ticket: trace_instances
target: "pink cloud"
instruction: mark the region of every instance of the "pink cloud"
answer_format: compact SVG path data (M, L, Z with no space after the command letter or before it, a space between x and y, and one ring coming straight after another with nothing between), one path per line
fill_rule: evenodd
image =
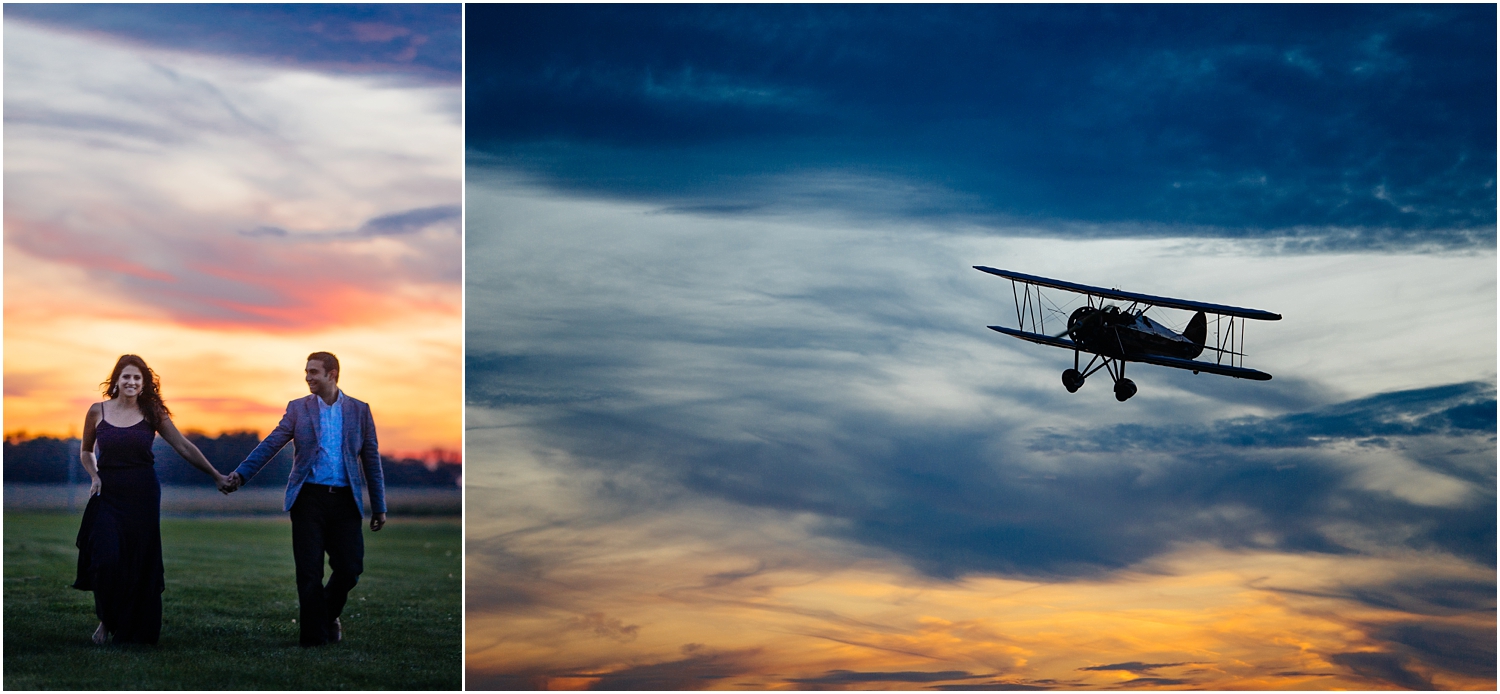
M350 28L356 39L362 42L381 42L408 35L412 32L404 27L375 22L361 23L350 23Z
M456 314L459 310L458 252L458 239L335 237L324 241L276 237L251 238L231 233L202 233L174 238L168 230L151 234L124 228L105 234L67 224L29 220L16 214L6 217L6 244L27 254L81 268L116 294L166 314L172 321L197 327L290 331L383 322L393 315L416 313ZM377 253L371 246L376 243L404 245L400 253ZM193 220L172 220L174 226L193 227Z
M132 250L107 238L83 240L62 225L26 220L7 214L5 218L5 239L40 257L142 279L161 282L176 282L176 277L126 258Z

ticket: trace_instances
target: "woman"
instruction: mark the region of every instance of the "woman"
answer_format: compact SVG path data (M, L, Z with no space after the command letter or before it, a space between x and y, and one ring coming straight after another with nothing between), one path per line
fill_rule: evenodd
M229 483L194 445L180 434L161 398L159 379L139 356L127 354L119 358L109 379L100 385L109 399L91 406L86 414L80 454L81 463L92 479L89 501L77 539L79 552L77 579L73 587L94 592L96 616L101 620L92 640L101 645L112 635L114 642L156 644L160 633L164 577L160 529L160 485L155 473L152 443L158 433L188 462L213 477L220 489ZM100 457L95 460L96 442Z

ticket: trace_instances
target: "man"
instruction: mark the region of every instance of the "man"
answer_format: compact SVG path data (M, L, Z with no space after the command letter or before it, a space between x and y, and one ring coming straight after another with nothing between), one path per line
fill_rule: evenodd
M309 354L304 375L311 395L290 402L279 424L230 475L223 491L232 493L251 478L289 442L295 441L294 461L286 490L284 510L291 512L294 560L300 607L300 644L305 647L339 642L342 638L340 614L363 569L364 546L361 528L364 490L368 489L371 507L370 530L378 532L385 523L384 482L375 428L368 404L343 394L338 387L339 361L327 351ZM332 571L327 584L323 585L323 567L325 551Z

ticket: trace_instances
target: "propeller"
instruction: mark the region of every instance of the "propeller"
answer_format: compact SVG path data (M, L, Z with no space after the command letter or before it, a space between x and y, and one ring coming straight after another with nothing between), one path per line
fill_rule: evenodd
M1104 315L1102 310L1094 310L1085 312L1086 307L1082 307L1069 316L1068 323L1069 327L1051 337L1055 339L1068 336L1077 329L1082 329L1092 324L1096 325L1104 319Z

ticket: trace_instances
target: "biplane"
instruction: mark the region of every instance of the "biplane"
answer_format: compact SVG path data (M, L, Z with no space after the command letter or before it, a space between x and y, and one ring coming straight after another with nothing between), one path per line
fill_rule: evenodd
M1244 320L1281 320L1281 315L1265 311L1155 296L1079 284L976 265L977 270L1012 280L1019 330L993 325L989 329L1031 342L1073 350L1074 366L1061 374L1064 387L1071 393L1078 391L1088 377L1103 369L1113 379L1115 398L1123 403L1138 391L1134 382L1125 377L1125 362L1135 362L1261 381L1272 379L1272 375L1243 366ZM1153 307L1195 311L1180 334L1145 315ZM1069 313L1042 296L1043 287L1082 295L1086 302ZM1058 320L1066 314L1063 330L1049 335L1046 326L1049 312ZM1214 361L1197 359L1205 350L1214 353ZM1081 365L1080 354L1089 353L1091 357L1086 365ZM1130 302L1122 307L1106 301Z

